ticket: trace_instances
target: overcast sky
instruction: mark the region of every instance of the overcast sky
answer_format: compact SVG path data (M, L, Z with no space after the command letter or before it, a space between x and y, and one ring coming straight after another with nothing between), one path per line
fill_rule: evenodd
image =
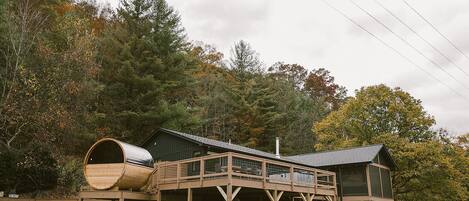
M301 64L309 69L323 67L331 71L338 84L346 86L352 96L355 90L363 86L374 85L383 83L392 87L400 87L422 101L426 111L436 118L438 127L446 128L454 135L469 132L469 61L419 17L401 0L358 0L354 1L393 30L396 34L419 50L425 57L420 54L378 23L348 0L327 0L335 7L341 10L378 37L385 41L432 75L430 76L362 30L320 0L168 0L169 4L177 9L180 14L189 39L213 45L227 56L235 41L247 40L258 53L267 66L279 61ZM469 57L469 0L407 0L407 2L422 14L426 19L432 23L461 50ZM377 1L396 15L451 60L451 63L378 5ZM98 2L108 2L114 7L118 5L118 0L98 0Z

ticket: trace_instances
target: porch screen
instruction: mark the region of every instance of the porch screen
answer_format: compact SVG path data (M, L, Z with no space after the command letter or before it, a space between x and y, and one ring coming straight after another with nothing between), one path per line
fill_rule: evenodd
M392 190L390 176L390 171L386 169L381 168L380 170L381 172L382 185L383 191L383 197L388 198L392 198Z
M370 164L369 169L371 185L372 196L377 197L382 197L381 185L380 178L380 171L378 167L372 166Z
M369 167L370 172L370 176L371 186L372 196L377 197L392 198L392 191L390 175L390 171L387 169L381 168L371 165Z
M366 172L365 166L351 166L349 167L343 167L341 171L342 187L344 197L345 196L355 196L368 195L367 183Z

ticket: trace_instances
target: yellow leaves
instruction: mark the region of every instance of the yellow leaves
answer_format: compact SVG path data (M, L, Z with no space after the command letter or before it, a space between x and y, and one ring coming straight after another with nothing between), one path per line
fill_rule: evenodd
M63 3L55 7L55 9L59 15L63 15L70 12L74 10L74 5L71 3Z
M82 88L81 84L80 84L75 81L70 81L65 85L65 89L69 95L78 95Z

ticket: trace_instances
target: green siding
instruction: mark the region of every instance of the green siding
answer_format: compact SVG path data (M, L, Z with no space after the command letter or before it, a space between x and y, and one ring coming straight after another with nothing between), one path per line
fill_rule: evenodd
M145 143L144 148L148 150L152 156L155 161L172 161L186 159L193 157L194 153L198 152L202 155L206 155L206 148L196 143L185 140L163 132L159 132L158 134L153 137Z

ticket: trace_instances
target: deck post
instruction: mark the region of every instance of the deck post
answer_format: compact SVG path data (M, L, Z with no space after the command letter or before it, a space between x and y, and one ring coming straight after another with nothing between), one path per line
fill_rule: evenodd
M177 184L178 190L180 186L180 174L181 170L180 172L181 168L181 164L179 163L177 163L177 169L176 167L177 173L176 175L178 176L176 178Z
M333 183L335 190L334 201L335 201L337 196L338 196L337 181L337 177L336 173L334 173L333 178Z
M232 185L230 184L227 185L226 196L226 201L231 201L233 200L233 196Z
M204 165L205 161L202 159L201 158L199 167L200 169L199 175L200 177L200 187L203 187L203 182L205 171L205 163Z
M368 188L368 196L370 197L372 196L371 187L370 173L370 169L368 164L366 167L367 186Z
M231 152L229 152L227 158L227 171L229 182L230 185L232 183L232 179L233 165L233 157Z
M262 170L263 184L263 188L267 187L266 186L267 171L267 167L266 162L264 159L262 162Z
M124 197L123 192L120 192L119 201L124 201L125 200Z
M289 169L290 175L291 189L291 191L294 191L294 170L293 166L290 166L290 171Z
M314 188L314 192L316 195L317 191L318 179L318 174L317 170L314 170L314 182L313 180Z
M190 188L188 188L187 191L187 201L192 201L193 197L192 189Z

